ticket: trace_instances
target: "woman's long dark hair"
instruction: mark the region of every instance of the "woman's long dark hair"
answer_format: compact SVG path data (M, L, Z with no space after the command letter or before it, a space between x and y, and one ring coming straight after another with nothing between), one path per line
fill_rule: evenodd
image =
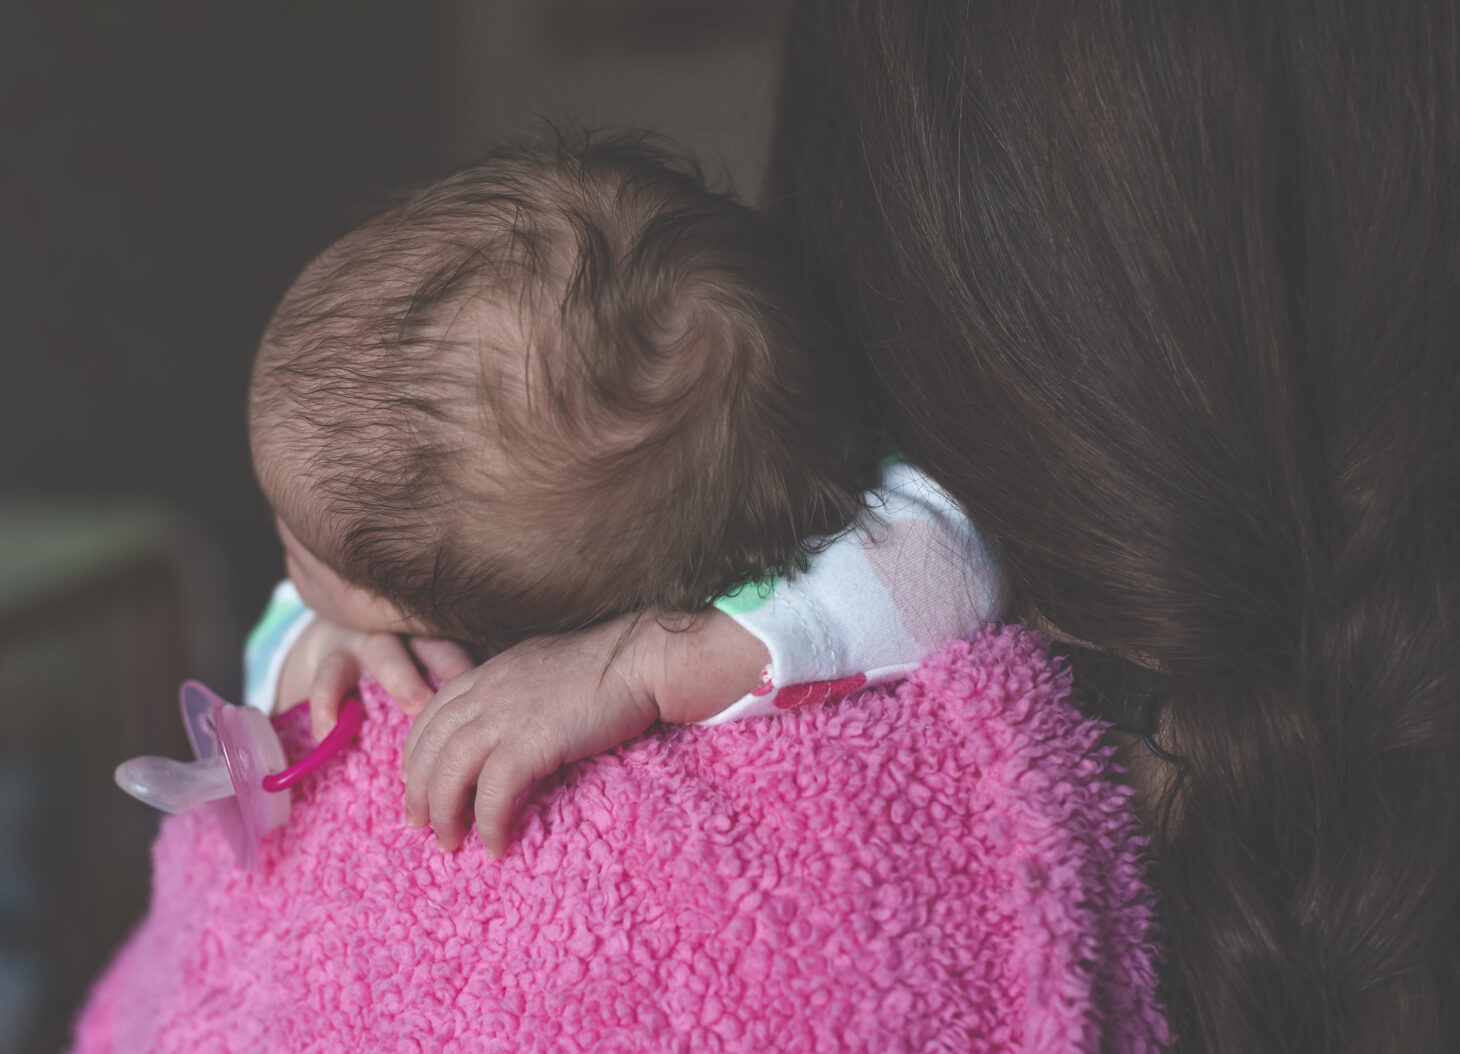
M1167 690L1165 745L1184 759L1153 821L1153 859L1170 956L1166 994L1183 1051L1460 1051L1460 684L1460 67L1456 1L1100 0L1000 3L805 0L794 14L768 204L798 237L832 311L874 375L892 438L965 503L996 544L1020 604L1076 638L1158 664Z

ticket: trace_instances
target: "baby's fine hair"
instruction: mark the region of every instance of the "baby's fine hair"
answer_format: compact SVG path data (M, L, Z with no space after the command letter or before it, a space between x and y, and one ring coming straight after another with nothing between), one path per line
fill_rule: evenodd
M698 166L666 151L649 135L610 136L581 135L506 147L387 210L327 250L292 287L266 333L255 367L250 410L255 450L276 449L314 495L308 509L281 509L318 556L341 574L448 636L489 645L570 629L628 611L693 612L742 581L794 568L810 539L838 532L857 514L866 463L857 425L858 394L805 290L801 273L760 215L707 187ZM264 460L257 458L265 490L278 493Z

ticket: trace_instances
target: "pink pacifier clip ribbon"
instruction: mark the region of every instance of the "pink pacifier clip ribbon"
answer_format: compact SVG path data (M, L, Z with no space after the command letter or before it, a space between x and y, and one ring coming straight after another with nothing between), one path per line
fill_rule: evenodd
M315 748L296 763L279 772L264 776L261 784L265 791L276 793L290 788L302 778L316 769L350 742L358 732L365 718L364 706L358 697L351 697L344 703L335 726Z

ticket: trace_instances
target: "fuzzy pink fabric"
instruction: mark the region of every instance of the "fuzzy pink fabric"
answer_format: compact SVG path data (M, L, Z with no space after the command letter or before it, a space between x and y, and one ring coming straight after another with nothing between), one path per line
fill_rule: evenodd
M297 788L291 824L268 844L261 874L242 874L220 832L200 814L167 819L155 848L155 893L149 914L96 986L77 1026L77 1052L766 1051L1151 1051L1168 1039L1157 1000L1151 911L1128 794L1110 781L1097 726L1068 705L1068 683L1031 632L1007 626L949 646L895 690L871 689L837 706L708 728L660 728L608 755L578 764L534 790L523 807L519 841L504 860L489 860L475 841L451 856L402 823L398 763L408 724L375 686L364 689L369 718L359 744ZM307 720L299 709L277 721L291 757L307 746Z

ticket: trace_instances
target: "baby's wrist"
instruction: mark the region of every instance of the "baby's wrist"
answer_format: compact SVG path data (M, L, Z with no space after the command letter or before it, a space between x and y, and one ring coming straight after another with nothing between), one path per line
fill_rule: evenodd
M651 631L657 635L651 687L661 720L673 723L701 723L721 712L761 684L761 672L770 660L764 644L729 616L712 609L696 617L687 629L667 629L655 621Z

